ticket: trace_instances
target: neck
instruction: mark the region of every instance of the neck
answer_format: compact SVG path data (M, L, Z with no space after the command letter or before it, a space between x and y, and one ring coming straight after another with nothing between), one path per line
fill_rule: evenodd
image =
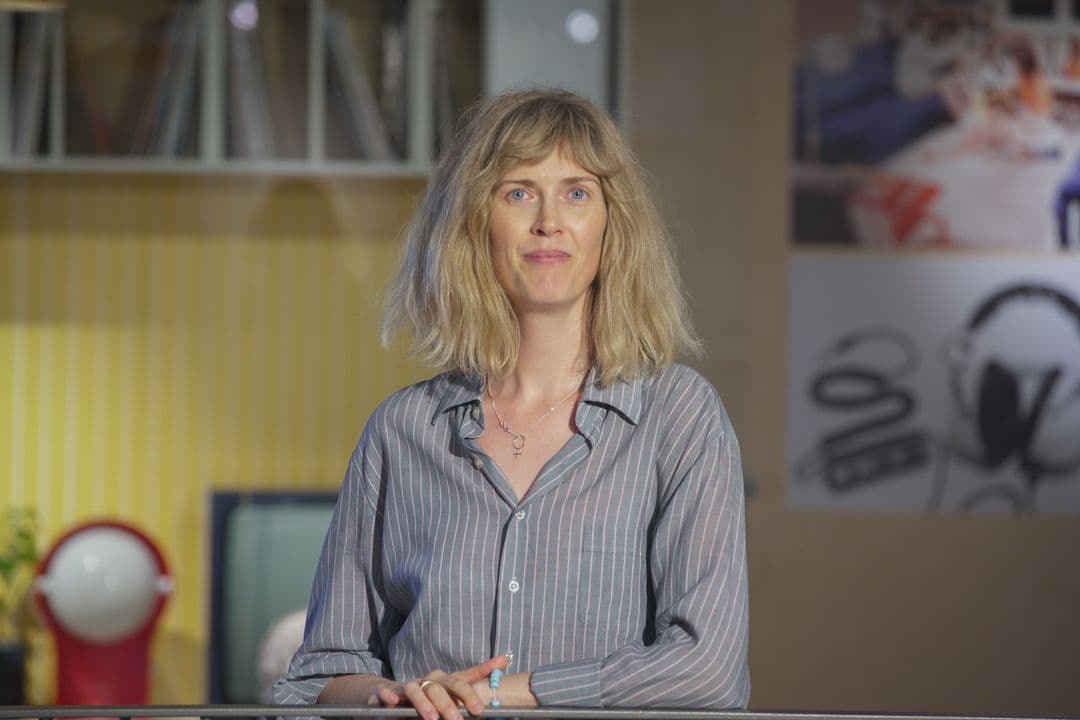
M512 395L524 401L550 399L555 396L564 394L588 372L590 359L584 341L584 308L576 308L567 313L519 313L520 343L517 363L513 371L506 377L495 380L495 388L500 395Z

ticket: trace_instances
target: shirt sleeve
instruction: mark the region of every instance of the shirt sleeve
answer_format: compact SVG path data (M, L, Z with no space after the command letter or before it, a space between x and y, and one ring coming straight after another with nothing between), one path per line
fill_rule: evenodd
M748 634L748 606L743 487L738 445L730 424L713 389L701 378L704 391L695 394L699 401L670 410L670 433L662 443L657 460L661 489L650 555L650 571L656 602L654 642L628 645L605 657L590 658L542 666L532 673L531 688L541 705L600 707L645 707L725 709L746 707L750 690L747 656Z
M376 502L382 467L382 455L371 439L372 422L351 456L320 557L309 602L303 642L291 662L286 676L277 681L272 689L274 702L280 704L313 704L331 677L348 674L367 674L390 677L382 640L387 611L371 561L378 556L378 512Z

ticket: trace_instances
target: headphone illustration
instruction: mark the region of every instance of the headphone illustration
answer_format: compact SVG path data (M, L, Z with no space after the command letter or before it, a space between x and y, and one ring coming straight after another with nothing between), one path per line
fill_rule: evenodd
M1080 355L1052 360L1037 367L1022 367L1006 358L1002 352L980 352L976 345L977 336L1001 313L1003 307L1018 302L1046 302L1070 318L1080 340L1080 303L1061 290L1046 285L1025 283L1007 286L995 292L978 305L963 329L958 341L954 341L946 354L949 390L957 411L950 423L950 448L962 458L984 469L996 469L1016 457L1029 489L1044 477L1068 473L1080 466L1080 382Z

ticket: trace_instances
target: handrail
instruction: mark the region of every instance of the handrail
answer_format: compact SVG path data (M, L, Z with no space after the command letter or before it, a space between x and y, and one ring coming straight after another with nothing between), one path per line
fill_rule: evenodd
M289 717L415 718L417 714L410 708L376 708L367 706L333 705L135 705L120 706L93 705L89 706L0 706L0 720L14 720L64 718L115 718L122 720L137 718L224 718ZM884 713L837 712L807 712L715 711L664 709L612 709L545 707L541 708L504 708L487 710L484 717L517 718L543 720L1068 720L1063 717L1043 717Z

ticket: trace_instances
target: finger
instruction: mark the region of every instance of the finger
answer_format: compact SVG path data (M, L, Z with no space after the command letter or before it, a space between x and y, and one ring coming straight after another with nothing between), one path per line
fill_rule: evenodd
M456 702L444 685L437 683L428 684L424 689L428 698L443 720L463 720Z
M404 689L404 693L405 697L423 720L438 720L439 714L418 682L414 681L405 684Z
M497 668L505 670L508 665L508 658L504 655L499 655L475 666L462 670L453 674L470 683L488 677L492 671Z
M471 683L465 680L456 674L447 677L446 683L451 694L456 697L465 707L471 715L476 716L481 715L484 707L483 702L474 688Z
M384 685L377 690L376 697L382 705L391 707L399 705L404 698L404 691L403 686L397 684L393 685Z
M474 692L478 696L481 706L481 711L487 708L490 704L492 697L492 692L488 679L477 681L470 684ZM474 713L479 715L483 713Z

